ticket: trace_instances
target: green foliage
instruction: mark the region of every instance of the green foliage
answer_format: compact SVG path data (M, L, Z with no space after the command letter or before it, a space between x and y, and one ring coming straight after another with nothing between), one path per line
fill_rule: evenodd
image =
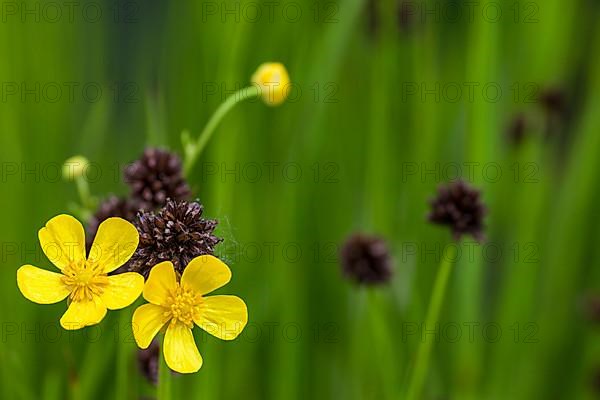
M93 163L89 177L92 194L125 193L120 171L150 143L182 152L181 133L186 130L194 139L226 96L248 85L253 70L264 61L284 62L295 85L289 102L272 109L258 100L239 103L217 129L188 178L208 217L220 219L221 255L233 269L233 281L226 289L246 300L251 322L238 341L226 342L196 333L205 366L196 375L173 377L173 398L316 399L401 399L405 394L421 339L434 341L422 399L594 399L591 382L600 362L597 332L584 318L580 307L587 294L599 291L598 213L593 210L600 191L600 68L600 4L588 0L512 2L411 2L405 12L412 23L400 27L397 2L346 0L338 2L303 0L268 6L266 2L152 2L100 1L78 4L70 15L67 3L58 2L62 15L57 18L49 1L2 2L0 29L0 180L2 217L0 275L0 397L4 399L85 399L155 395L137 371L131 332L116 312L96 327L69 333L57 325L65 304L42 306L26 301L16 287L15 271L25 263L53 269L38 247L37 230L52 216L65 212L78 195L74 186L60 179L60 165L70 156L81 153ZM457 171L481 190L488 207L486 245L462 242L442 307L439 329L422 326L443 248L451 239L447 229L427 224L428 198ZM340 244L354 230L384 235L395 257L395 276L388 286L359 288L342 279L336 255ZM549 114L539 96L556 87L565 93L566 113ZM523 142L512 146L506 129L519 112L528 120ZM378 20L375 33L369 29L369 17Z

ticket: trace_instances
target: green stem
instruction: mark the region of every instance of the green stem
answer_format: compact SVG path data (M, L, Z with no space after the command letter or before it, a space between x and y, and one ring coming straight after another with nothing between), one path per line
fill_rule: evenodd
M260 95L260 90L258 86L253 85L239 90L226 99L218 108L212 116L198 138L196 142L192 142L187 133L182 134L182 140L185 154L184 169L186 176L191 171L195 163L213 134L216 128L225 115L238 103L250 98L256 97Z
M456 257L457 248L457 244L446 245L437 275L430 301L427 313L426 322L426 326L429 330L438 322L441 306L445 293L451 270ZM409 386L408 393L406 399L411 400L419 399L428 369L430 356L433 344L433 340L426 339L421 341L418 351L413 374Z
M82 205L86 208L90 208L92 201L88 181L82 176L78 176L75 180L78 193Z
M76 206L78 215L84 221L89 221L95 209L96 205L96 200L91 194L88 182L83 176L75 177L75 182L80 200L81 206Z
M164 353L161 345L159 353L159 377L157 391L157 400L171 400L172 386L172 376L171 371L168 367L164 358ZM164 339L163 344L164 346Z
M117 357L116 397L117 400L126 400L130 398L129 393L129 383L130 375L128 369L128 364L129 356L131 353L131 348L126 340L125 327L130 326L131 316L129 313L122 310L119 316L118 328Z

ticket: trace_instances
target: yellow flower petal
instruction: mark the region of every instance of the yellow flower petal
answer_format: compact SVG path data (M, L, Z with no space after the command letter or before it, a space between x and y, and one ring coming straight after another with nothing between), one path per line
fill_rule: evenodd
M101 269L106 273L112 272L127 262L131 257L137 248L139 241L139 234L136 228L132 224L121 218L112 217L106 220L100 224L90 252L89 258L92 263L99 265Z
M210 296L205 298L198 317L194 319L195 323L207 332L223 340L233 340L240 334L246 325L248 320L248 314L246 305L243 300L236 296L222 295L217 296Z
M144 286L144 280L142 275L134 272L129 272L107 277L109 283L100 297L108 309L113 310L124 308L133 303L140 295Z
M93 296L92 300L78 301L72 301L60 320L61 325L64 329L71 330L79 329L91 325L97 324L103 319L107 312L107 308L101 300L99 296Z
M151 303L158 305L162 305L167 303L167 297L171 291L178 287L175 271L172 262L166 261L156 265L151 270L143 290L143 295L145 299Z
M180 373L193 373L198 371L202 365L202 358L195 343L191 329L181 323L171 323L167 329L164 340L163 349L165 360L170 369Z
M17 283L20 290L26 298L36 303L43 304L50 304L58 302L66 298L70 292L62 280L63 275L38 268L31 265L24 265L17 270Z
M168 320L169 316L165 316L165 309L161 306L150 304L144 304L136 309L133 315L132 322L132 329L135 340L139 347L143 349L148 347L156 335Z
M38 232L38 237L43 251L50 261L61 270L68 266L69 264L84 261L86 256L84 228L80 222L71 216L62 214L53 218Z
M182 284L185 284L193 289L201 295L209 293L223 286L229 282L231 278L231 272L228 266L216 257L209 255L204 255L195 258L186 266L181 279Z

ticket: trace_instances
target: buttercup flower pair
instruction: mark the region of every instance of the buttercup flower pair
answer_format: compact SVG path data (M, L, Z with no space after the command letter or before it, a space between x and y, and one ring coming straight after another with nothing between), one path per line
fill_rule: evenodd
M139 233L132 224L120 218L109 218L100 225L88 257L86 257L84 228L79 221L69 215L60 215L51 219L39 232L39 239L44 253L62 273L56 273L25 264L17 270L17 284L24 296L34 302L42 304L56 303L69 297L68 309L59 321L65 329L78 329L99 323L107 313L107 309L115 310L126 307L135 301L143 291L143 296L149 303L139 307L133 315L132 326L135 339L141 348L147 348L160 330L166 328L163 349L166 363L172 370L183 373L197 372L202 365L202 359L194 342L192 331L194 323L211 334L223 340L234 340L245 327L248 319L247 307L241 299L235 296L220 295L207 297L205 295L225 285L231 278L231 271L225 264L215 257L207 255L192 259L183 271L179 283L173 264L169 261L162 262L153 268L145 285L143 276L132 271L111 276L107 275L126 263L135 251L139 241Z

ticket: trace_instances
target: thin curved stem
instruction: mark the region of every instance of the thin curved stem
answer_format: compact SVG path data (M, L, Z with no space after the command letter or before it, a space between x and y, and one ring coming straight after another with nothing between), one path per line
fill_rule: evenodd
M452 267L456 258L457 244L448 244L445 248L431 296L426 319L426 327L430 329L438 323L441 306L445 295L447 285ZM406 399L411 400L419 399L429 366L429 362L433 341L425 339L421 341L418 351L411 381L410 381Z
M130 326L131 314L122 310L119 317L118 330L117 360L116 371L117 369L116 386L116 400L126 400L131 397L129 391L130 387L130 383L128 369L129 357L131 353L131 349L123 334L124 328Z
M159 377L157 391L157 400L171 400L172 388L172 375L170 370L165 361L163 351L164 341L163 339L163 344L159 350Z
M186 134L182 138L185 156L184 167L184 171L186 175L191 171L195 163L213 134L216 128L225 115L238 103L247 99L259 96L261 91L258 86L253 85L239 90L226 99L217 109L208 122L196 142L192 142Z
M93 202L90 191L88 181L82 176L75 177L75 181L79 197L82 204L85 208L89 208L92 206Z

